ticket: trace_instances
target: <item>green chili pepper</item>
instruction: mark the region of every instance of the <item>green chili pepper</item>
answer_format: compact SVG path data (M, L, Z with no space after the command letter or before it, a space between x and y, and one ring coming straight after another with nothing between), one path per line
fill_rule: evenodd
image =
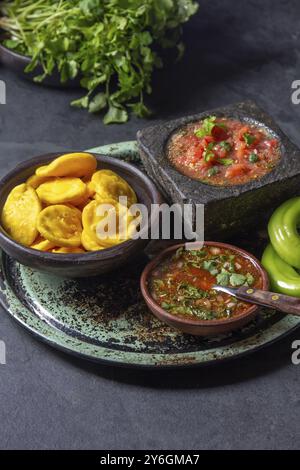
M268 274L272 290L280 293L296 297L300 297L300 274L291 266L278 256L278 255L270 243L266 248L263 254L262 260L262 264Z
M268 231L272 246L281 259L289 265L293 266L296 268L300 269L300 237L298 233L297 227L300 223L300 197L296 197L287 201L278 208L276 209L271 218L268 225Z

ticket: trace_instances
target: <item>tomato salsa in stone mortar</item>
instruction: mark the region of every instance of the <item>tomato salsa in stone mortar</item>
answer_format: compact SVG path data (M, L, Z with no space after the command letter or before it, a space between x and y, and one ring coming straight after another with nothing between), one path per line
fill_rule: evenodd
M233 287L248 286L256 288L262 288L262 280L258 271L250 260L228 249L215 246L205 246L199 250L187 250L183 247L179 248L174 255L168 257L152 270L149 279L149 286L152 298L163 309L174 315L197 320L212 320L225 319L242 314L249 309L249 304L224 293L220 293L213 289L214 284Z
M218 118L214 116L210 116L201 121L189 123L171 136L167 148L168 158L178 171L192 178L209 184L223 186L243 184L255 179L260 178L271 171L279 161L281 156L279 140L275 138L263 128L249 123L227 118Z

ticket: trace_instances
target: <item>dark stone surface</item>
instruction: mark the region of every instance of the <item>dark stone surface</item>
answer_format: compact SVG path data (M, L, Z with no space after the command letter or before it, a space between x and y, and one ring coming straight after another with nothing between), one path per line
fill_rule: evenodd
M257 217L262 223L266 222L274 207L294 195L300 184L300 151L285 135L271 117L258 107L254 102L248 101L214 109L197 115L187 116L154 126L147 127L138 132L137 137L140 152L143 163L149 175L156 181L170 203L176 203L182 206L186 204L200 204L204 206L205 222L205 240L232 236L241 229L250 228ZM275 169L262 178L250 181L246 184L223 187L206 184L188 177L178 171L170 162L167 155L167 145L171 136L183 127L192 122L200 121L210 115L214 115L218 117L227 117L255 125L263 128L280 141L282 157ZM195 229L195 210L189 221L193 231Z
M57 352L38 342L19 327L1 310L0 325L0 339L6 341L7 365L0 365L0 448L42 448L161 449L299 448L299 367L291 365L292 341L300 337L298 333L250 357L214 368L175 372L156 373L120 370L91 365ZM286 133L299 145L300 141L299 129L300 107L291 103L291 82L299 78L300 53L299 0L251 0L244 2L229 0L202 1L199 15L184 29L188 50L183 62L157 76L153 103L159 112L155 122L195 113L246 99L253 99L273 116ZM135 119L123 126L104 127L98 118L69 108L69 100L78 96L78 92L46 89L18 79L9 71L0 66L0 78L7 82L7 106L0 106L0 154L2 175L23 159L46 152L91 147L101 144L133 139L138 129L147 124Z

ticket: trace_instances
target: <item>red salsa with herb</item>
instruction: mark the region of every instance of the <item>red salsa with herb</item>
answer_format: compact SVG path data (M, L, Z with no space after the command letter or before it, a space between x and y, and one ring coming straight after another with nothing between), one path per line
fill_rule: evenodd
M243 314L249 308L249 304L224 293L218 292L212 288L215 284L234 287L243 286L250 286L256 288L262 288L262 279L256 267L249 259L226 248L210 246L205 246L200 250L187 250L180 248L171 256L162 261L151 273L149 280L149 285L152 298L162 308L172 314L199 320L209 320L224 319Z
M260 178L270 172L277 164L281 156L279 140L275 138L263 128L236 120L225 118L218 118L211 116L201 121L190 123L171 136L167 150L169 159L178 171L192 178L214 185L224 186L242 184Z

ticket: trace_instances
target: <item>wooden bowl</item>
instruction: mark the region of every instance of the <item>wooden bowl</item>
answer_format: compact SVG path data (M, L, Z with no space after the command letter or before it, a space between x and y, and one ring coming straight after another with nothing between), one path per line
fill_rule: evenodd
M151 273L163 259L170 256L179 248L184 247L183 243L168 248L163 251L146 266L141 276L140 285L142 294L147 305L153 314L162 321L175 328L189 334L201 336L208 336L226 333L239 328L243 326L254 318L260 308L255 305L249 305L249 308L243 313L227 319L213 320L193 320L173 315L162 308L157 304L151 295L148 285L148 280ZM224 243L208 241L204 243L204 246L214 246L228 249L237 254L251 261L260 274L262 281L262 290L269 290L269 284L268 276L258 260L251 254L237 247ZM195 241L195 249L200 245ZM192 248L193 242L188 244Z
M126 241L114 247L98 251L79 254L57 254L39 251L21 245L8 236L8 235L0 225L0 246L7 254L23 264L48 273L71 278L93 276L105 273L120 267L130 261L143 250L149 241L139 238ZM161 197L153 182L143 173L133 165L112 157L94 154L98 162L98 166L102 169L109 169L116 172L130 184L137 194L138 202L146 205L149 213L148 223L150 227L155 218L155 213L150 214L150 204L161 204ZM51 153L28 160L18 165L0 181L0 209L1 213L7 197L12 188L26 181L35 171L37 167L49 163L62 153Z

